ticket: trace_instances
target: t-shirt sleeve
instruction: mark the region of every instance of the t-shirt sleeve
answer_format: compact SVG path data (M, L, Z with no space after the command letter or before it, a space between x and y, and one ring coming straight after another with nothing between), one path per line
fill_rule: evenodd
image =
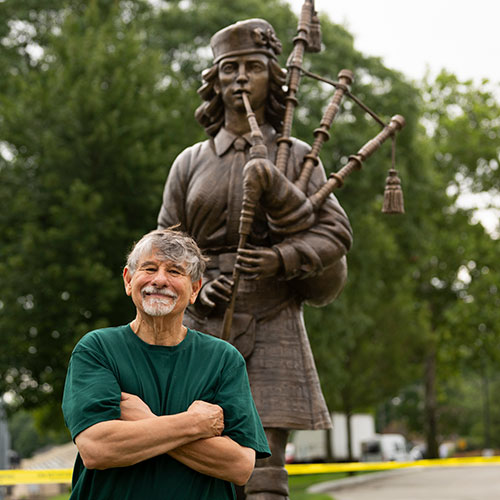
M72 354L65 383L62 408L66 424L70 431L73 441L80 432L93 425L103 421L118 419L121 413L120 406L121 390L116 378L103 356L93 349L77 346Z
M231 363L221 374L214 403L218 404L224 409L224 422L225 426L223 434L228 436L242 446L253 448L256 452L256 458L265 458L271 455L263 427L252 397L244 359L236 352L237 356L235 363Z

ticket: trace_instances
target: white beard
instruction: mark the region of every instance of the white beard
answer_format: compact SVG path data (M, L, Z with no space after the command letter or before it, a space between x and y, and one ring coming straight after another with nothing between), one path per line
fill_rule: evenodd
M166 316L173 310L176 305L178 300L178 296L172 292L168 291L162 291L150 286L148 286L141 290L142 298L142 305L144 312L150 316L158 317L159 316ZM163 297L154 296L154 297L147 295L149 293L161 293Z

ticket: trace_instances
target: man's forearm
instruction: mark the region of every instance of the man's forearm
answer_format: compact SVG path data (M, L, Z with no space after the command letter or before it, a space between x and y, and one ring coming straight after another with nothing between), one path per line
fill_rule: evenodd
M114 467L129 466L169 451L199 438L199 433L194 421L186 413L135 421L126 421L116 420L101 422L85 430L77 436L75 440L85 467L92 469L104 469Z
M226 436L218 436L210 438L197 440L169 451L168 454L185 465L201 473L214 477L232 482L238 485L242 485L247 482L253 470L255 463L255 450L242 446Z

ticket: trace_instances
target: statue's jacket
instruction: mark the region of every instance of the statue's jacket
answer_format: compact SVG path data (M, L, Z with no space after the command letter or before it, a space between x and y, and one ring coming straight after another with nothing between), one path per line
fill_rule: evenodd
M346 275L345 255L352 244L352 234L347 215L332 194L320 209L311 228L285 236L274 234L269 228L264 210L258 206L248 243L258 247L272 247L282 258L283 270L280 276L262 280L240 279L232 331L233 342L245 357L253 396L264 426L294 429L322 429L330 427L330 419L320 387L302 315L303 301L318 305L331 301L342 289ZM180 229L191 235L210 259L204 278L204 283L222 274L231 277L239 239L238 230L242 196L242 172L249 155L249 147L242 152L235 135L222 128L215 137L186 149L177 158L171 168L165 186L162 205L158 219L159 228L180 224ZM221 334L224 307L219 306L212 310L206 309L198 303L186 311L186 326L217 336ZM311 149L306 143L293 139L285 176L292 181L298 177L304 155ZM270 125L264 125L262 130L270 159L275 159L277 134ZM323 168L320 163L314 170L308 188L308 195L314 192L326 181ZM249 146L250 137L243 136Z

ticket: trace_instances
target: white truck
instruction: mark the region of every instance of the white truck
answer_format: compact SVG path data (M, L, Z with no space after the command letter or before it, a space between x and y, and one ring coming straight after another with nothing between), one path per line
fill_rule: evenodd
M364 441L361 443L362 453L361 460L366 462L379 461L410 461L414 459L408 450L408 445L404 435L392 433L390 434L377 434Z
M324 430L313 431L303 430L293 432L287 447L287 461L299 463L325 462L327 459L327 439L328 433ZM369 414L353 414L351 418L350 426L351 430L352 456L352 460L361 460L362 454L361 443L368 440L375 435L375 424L373 416ZM331 415L333 427L330 433L331 439L331 448L334 461L349 461L347 433L347 422L345 414L339 413L334 413Z

